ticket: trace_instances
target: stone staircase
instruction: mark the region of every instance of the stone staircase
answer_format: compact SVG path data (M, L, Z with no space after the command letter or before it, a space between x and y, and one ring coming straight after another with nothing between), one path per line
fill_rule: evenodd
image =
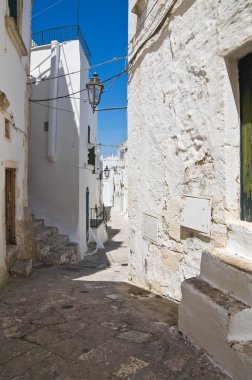
M66 235L59 235L57 227L49 227L45 226L43 219L38 219L32 218L33 225L34 237L37 244L37 252L38 260L48 264L53 265L69 264L77 262L81 260L80 255L79 249L79 245L73 242L69 242L69 237Z
M179 315L178 328L189 340L197 346L204 349L215 361L225 369L227 373L232 379L241 380L252 380L252 261L225 252L212 254L208 252L203 252L201 263L201 269L199 277L189 279L184 281L182 285L182 300L179 307Z

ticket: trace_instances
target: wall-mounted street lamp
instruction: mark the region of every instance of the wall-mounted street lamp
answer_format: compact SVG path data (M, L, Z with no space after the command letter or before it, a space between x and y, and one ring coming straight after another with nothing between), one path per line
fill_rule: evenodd
M107 165L104 170L104 174L106 179L108 179L110 174L110 170Z
M87 83L86 82L86 87L87 89L89 102L94 112L96 108L99 104L104 86L103 86L97 73L94 73L92 79L91 77Z
M103 177L103 172L105 177L107 179L108 179L110 175L110 170L107 165L104 170L100 172L100 176L99 177L100 181L101 181Z
M93 110L93 114L96 111L101 111L116 110L127 109L127 106L113 107L108 108L96 109L100 102L104 87L97 73L94 73L92 79L91 77L87 83L86 82L86 87L87 89L89 102Z

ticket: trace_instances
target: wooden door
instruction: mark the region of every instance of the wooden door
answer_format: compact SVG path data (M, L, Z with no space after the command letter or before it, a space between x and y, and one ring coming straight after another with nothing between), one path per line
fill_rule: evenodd
M239 74L240 96L240 105L241 127L241 219L250 222L252 221L252 54L249 54L239 61Z
M5 194L6 228L6 243L7 245L12 244L16 244L15 229L15 173L15 169L6 169L5 180Z

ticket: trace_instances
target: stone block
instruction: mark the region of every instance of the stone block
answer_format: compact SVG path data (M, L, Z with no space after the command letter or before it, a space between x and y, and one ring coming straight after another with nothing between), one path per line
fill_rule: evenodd
M19 277L27 277L30 275L32 268L32 259L24 259L26 260L21 259L17 259L12 267L11 266L10 273L11 275Z
M234 298L212 287L207 283L198 277L184 281L182 285L182 300L179 307L179 313L178 328L193 344L206 350L209 355L222 366L226 369L227 373L234 379L239 380L241 379L246 380L251 380L252 367L250 362L246 360L246 366L244 360L232 347L232 342L228 338L235 338L234 329L238 337L242 319L240 319L238 325L236 319L239 314L252 310L249 307ZM227 335L231 332L230 336Z
M252 262L240 257L233 255L226 251L213 251L213 253L205 251L202 255L200 276L205 281L226 293L230 294L239 300L249 305L252 305Z

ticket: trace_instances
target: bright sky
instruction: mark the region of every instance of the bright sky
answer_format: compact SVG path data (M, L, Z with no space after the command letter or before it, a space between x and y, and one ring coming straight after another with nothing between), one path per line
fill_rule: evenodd
M127 55L127 40L128 0L79 0L79 21L81 29L91 52L92 57L91 64L92 65L108 60L115 57L122 57ZM76 24L77 17L76 6L77 0L34 0L32 24L32 31L36 32L50 28ZM117 145L123 142L127 137L127 131L126 110L119 110L117 111L109 111L99 112L98 117L98 142L107 145ZM105 89L109 87L108 91L104 93L99 107L103 108L121 106L127 106L127 75L124 74L110 86L111 82L106 83ZM90 72L97 71L101 79L104 80L123 70L126 64L124 59L100 67ZM101 151L104 156L116 154L116 147L104 146Z

